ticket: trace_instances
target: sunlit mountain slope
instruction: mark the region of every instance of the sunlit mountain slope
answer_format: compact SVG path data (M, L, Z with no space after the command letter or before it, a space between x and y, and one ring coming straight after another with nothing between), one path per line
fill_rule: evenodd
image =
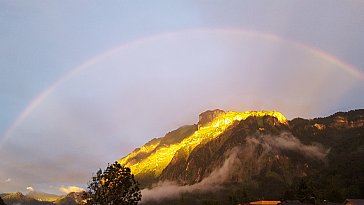
M164 138L154 139L120 160L119 163L128 166L136 176L141 175L151 175L158 177L171 161L178 150L187 150L188 153L192 152L196 146L205 144L213 139L218 137L230 126L235 122L247 119L249 117L256 117L271 116L277 118L279 122L283 124L287 123L286 118L281 113L274 111L258 111L236 112L226 112L219 110L212 111L208 111L201 114L198 129L192 133L191 130L182 133L180 130L192 128L190 126L186 126L179 129L179 137L183 139L179 142L168 144L162 144ZM208 122L201 121L206 118Z
M120 160L120 163L130 167L143 188L164 186L164 182L172 182L176 184L173 189L182 190L178 197L183 193L184 201L188 204L204 204L203 200L217 201L221 204L232 204L225 199L233 199L237 202L242 203L263 198L276 199L282 198L291 199L302 199L299 197L310 197L313 193L318 199L339 202L346 198L359 198L364 196L363 188L364 158L364 109L346 112L340 112L324 118L306 119L298 118L288 121L281 113L272 111L226 112L219 110L206 111L199 116L199 122L195 125L184 126L160 138L152 140ZM178 203L180 199L172 197L159 204L169 204ZM302 186L308 187L312 191L305 196L300 195Z

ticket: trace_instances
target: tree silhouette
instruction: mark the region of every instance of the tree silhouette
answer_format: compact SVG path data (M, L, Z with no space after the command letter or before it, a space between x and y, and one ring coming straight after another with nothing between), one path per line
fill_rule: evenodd
M134 176L131 172L130 168L120 165L117 161L113 164L108 164L108 166L103 173L100 168L88 185L88 189L83 198L87 200L87 205L136 205L141 199L141 193L139 189L138 184L134 179Z
M4 201L3 201L1 197L0 198L0 205L6 205Z

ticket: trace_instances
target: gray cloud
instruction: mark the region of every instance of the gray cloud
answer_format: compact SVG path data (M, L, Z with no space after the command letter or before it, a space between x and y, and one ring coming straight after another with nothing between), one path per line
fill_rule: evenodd
M298 152L312 158L323 160L327 155L329 153L330 149L325 149L322 145L317 143L315 144L307 145L303 144L300 140L292 135L292 134L286 132L276 136L266 135L255 137L248 137L246 140L248 144L256 146L257 145L262 145L264 148L265 152L271 151L273 149L280 149L289 150L293 151Z

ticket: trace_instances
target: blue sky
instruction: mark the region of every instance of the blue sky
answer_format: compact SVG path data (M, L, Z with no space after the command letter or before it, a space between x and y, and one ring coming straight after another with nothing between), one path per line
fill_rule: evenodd
M0 157L0 192L26 191L26 187L32 187L36 190L60 193L59 187L77 186L84 187L94 171L119 158L154 137L159 137L181 125L196 123L199 113L205 110L217 108L240 111L255 109L277 109L290 118L299 116L310 118L363 107L364 45L364 5L363 1L206 1L191 1L72 1L0 1Z

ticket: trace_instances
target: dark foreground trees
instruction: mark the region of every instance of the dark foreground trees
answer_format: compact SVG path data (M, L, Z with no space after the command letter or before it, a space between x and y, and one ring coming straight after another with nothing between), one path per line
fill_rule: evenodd
M115 164L108 165L104 172L100 169L88 184L88 189L86 192L84 197L87 201L87 205L136 205L141 199L141 193L137 183L134 179L134 176L131 172L130 168L121 165L117 162L113 163Z
M0 196L0 205L6 205L2 199Z

